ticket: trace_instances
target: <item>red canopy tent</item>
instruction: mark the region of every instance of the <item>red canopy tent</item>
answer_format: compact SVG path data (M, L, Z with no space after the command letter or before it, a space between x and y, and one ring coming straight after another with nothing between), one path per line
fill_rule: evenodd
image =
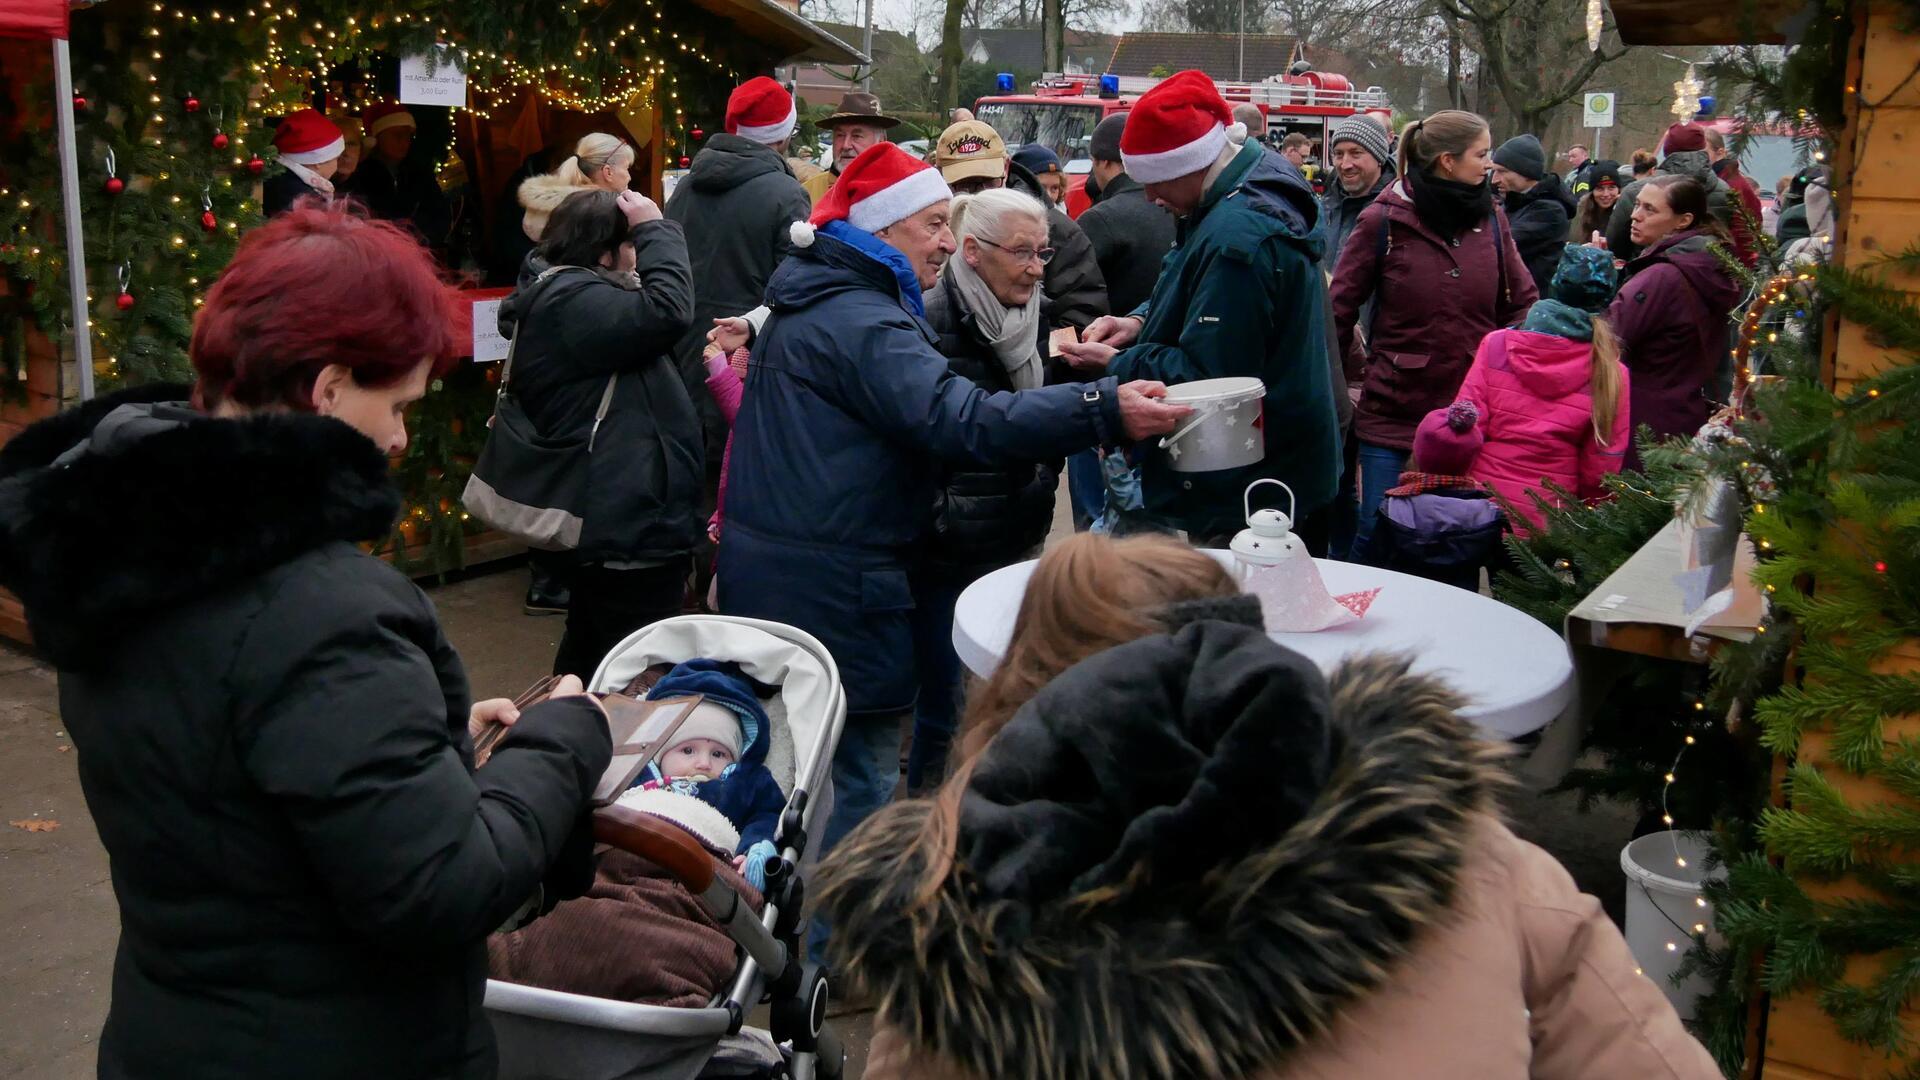
M69 337L74 351L81 400L91 399L94 389L88 314L83 232L79 214L80 205L75 129L71 108L55 108L59 141L68 275L73 320ZM68 43L70 3L66 0L0 0L0 36L52 41L56 86L55 102L66 103L74 96Z

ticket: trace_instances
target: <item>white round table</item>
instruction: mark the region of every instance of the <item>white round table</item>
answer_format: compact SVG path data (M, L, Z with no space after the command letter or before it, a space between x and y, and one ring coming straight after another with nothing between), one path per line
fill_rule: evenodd
M1320 559L1315 561L1329 590L1336 595L1381 587L1365 618L1317 633L1271 633L1273 640L1308 657L1329 674L1347 656L1372 652L1397 652L1412 656L1414 671L1441 676L1468 700L1462 713L1487 735L1507 740L1536 731L1551 722L1573 700L1571 652L1558 634L1520 611L1479 594L1413 576L1366 566ZM957 602L953 638L958 657L975 675L988 676L1004 653L1035 561L1027 561L996 570L967 587ZM1209 553L1232 567L1231 553L1213 549Z

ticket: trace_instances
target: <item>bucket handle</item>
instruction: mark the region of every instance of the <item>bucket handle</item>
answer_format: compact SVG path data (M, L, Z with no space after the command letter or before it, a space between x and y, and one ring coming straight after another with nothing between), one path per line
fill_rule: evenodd
M1297 522L1295 515L1297 504L1296 498L1290 486L1275 478L1261 478L1250 483L1243 493L1243 517L1250 522L1252 513L1250 503L1251 492L1257 487L1263 484L1271 484L1279 486L1288 493L1289 507L1287 515L1290 529Z
M1167 449L1193 431L1200 427L1220 410L1204 407L1197 407L1190 423L1168 436L1162 437L1158 443L1159 449Z

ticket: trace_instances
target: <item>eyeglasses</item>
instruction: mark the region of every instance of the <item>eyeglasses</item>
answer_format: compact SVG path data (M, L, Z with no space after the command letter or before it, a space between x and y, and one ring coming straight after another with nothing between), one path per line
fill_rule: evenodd
M973 238L978 242L1008 253L1018 262L1024 263L1037 258L1043 266L1049 264L1057 250L1053 248L1042 248L1038 249L1026 248L1012 249L977 236Z

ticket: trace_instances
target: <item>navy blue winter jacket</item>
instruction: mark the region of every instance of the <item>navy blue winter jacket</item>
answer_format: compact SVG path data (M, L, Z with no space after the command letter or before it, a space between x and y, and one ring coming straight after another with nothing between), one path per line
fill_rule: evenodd
M750 683L734 664L712 659L694 659L679 664L647 693L650 700L677 696L704 695L708 701L726 707L740 718L744 735L740 758L719 777L699 784L692 794L721 812L741 833L736 852L744 854L756 841L773 841L787 797L764 762L771 742L770 721ZM650 763L635 785L662 779L658 766Z
M937 460L984 465L1059 458L1121 434L1115 379L994 394L951 372L923 315L919 288L905 256L867 233L837 222L820 229L811 246L799 248L775 271L766 296L773 313L754 347L743 403L736 420L728 484L727 521L717 562L720 606L727 614L769 619L800 627L825 642L839 667L851 713L893 713L912 707L916 694L908 574L912 552L928 523Z

